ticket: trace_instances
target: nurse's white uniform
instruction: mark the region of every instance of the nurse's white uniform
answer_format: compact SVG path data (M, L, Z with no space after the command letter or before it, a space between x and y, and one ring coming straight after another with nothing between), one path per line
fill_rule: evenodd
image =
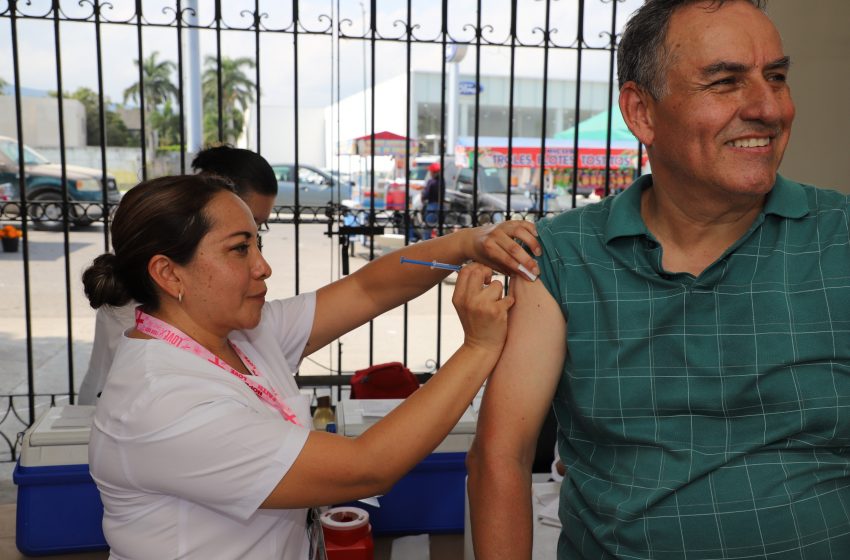
M258 508L295 461L307 439L310 427L309 398L300 394L293 377L311 329L315 311L315 293L265 304L258 328L231 333L230 340L244 352L263 376L259 380L276 391L297 414L302 427L285 421L279 412L259 399L249 387L232 374L199 357L161 341L125 338L120 344L96 410L89 449L90 468L104 504L104 531L113 559L163 558L210 559L307 559L306 509L275 510Z

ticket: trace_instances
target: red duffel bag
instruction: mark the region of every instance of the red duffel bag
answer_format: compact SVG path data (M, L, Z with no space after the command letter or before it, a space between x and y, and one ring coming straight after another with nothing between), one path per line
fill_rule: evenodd
M419 388L419 382L409 369L399 362L389 362L391 363L378 364L356 371L351 380L351 399L380 399L405 398Z

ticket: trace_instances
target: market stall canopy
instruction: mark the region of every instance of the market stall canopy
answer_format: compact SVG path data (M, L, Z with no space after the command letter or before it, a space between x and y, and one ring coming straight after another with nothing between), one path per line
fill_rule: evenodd
M587 145L591 143L604 143L608 135L608 111L604 111L578 123L579 139L579 145ZM637 140L628 128L623 118L618 105L614 104L612 108L611 137L612 145L631 141L636 148ZM554 134L554 139L574 140L576 126Z
M374 155L379 156L405 157L408 144L411 156L416 155L417 151L417 144L415 139L409 138L387 131L373 133L374 135L366 135L354 139L352 147L352 153L361 156L368 156L372 155L372 140L374 136Z

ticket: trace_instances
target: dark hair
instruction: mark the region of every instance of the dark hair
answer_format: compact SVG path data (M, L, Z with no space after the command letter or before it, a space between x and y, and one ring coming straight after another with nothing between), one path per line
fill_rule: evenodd
M637 9L626 24L618 49L618 81L620 89L627 82L632 81L647 91L657 100L665 95L667 86L665 74L669 60L665 45L670 20L675 11L681 8L704 0L646 0L643 6ZM766 0L745 0L762 11L765 7ZM729 0L709 0L713 8L718 9Z
M214 196L221 192L235 193L232 185L224 179L215 176L189 175L163 177L140 183L125 194L116 211L111 227L113 252L99 255L83 273L84 290L91 306L97 308L105 304L119 306L134 300L154 311L160 305L157 291L147 269L150 258L161 253L179 264L185 264L192 260L200 242L212 225L204 210Z
M278 191L277 179L273 170L267 161L260 155L247 149L235 148L226 144L206 148L198 153L192 161L192 169L199 173L212 174L221 176L231 180L234 184L237 193L242 195L246 190L269 196L275 196Z

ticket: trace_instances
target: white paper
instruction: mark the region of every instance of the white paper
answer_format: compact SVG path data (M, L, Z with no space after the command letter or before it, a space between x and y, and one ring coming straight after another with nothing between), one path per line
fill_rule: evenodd
M378 508L380 507L379 498L382 496L380 495L372 497L364 498L356 501Z
M430 560L430 541L428 533L419 535L414 535L397 538L393 540L392 545L390 560Z
M535 500L539 505L535 508L538 520L543 524L555 527L561 527L560 519L558 515L560 491L560 483L548 482L546 483L538 483L532 485L532 493Z

